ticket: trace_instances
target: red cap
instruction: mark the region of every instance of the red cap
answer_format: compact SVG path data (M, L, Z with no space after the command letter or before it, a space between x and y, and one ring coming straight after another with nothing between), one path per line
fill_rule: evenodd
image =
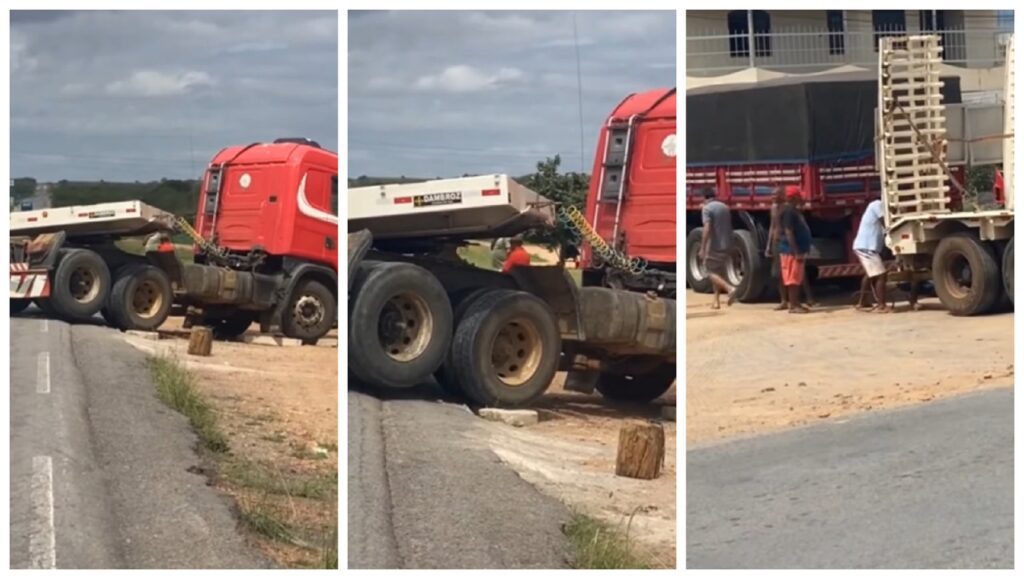
M785 198L801 198L802 194L800 187L791 185L785 187Z

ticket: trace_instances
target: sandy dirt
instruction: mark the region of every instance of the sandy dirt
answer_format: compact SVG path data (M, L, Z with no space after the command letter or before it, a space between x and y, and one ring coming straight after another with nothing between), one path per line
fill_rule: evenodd
M242 504L263 501L260 507L269 509L279 518L303 530L305 536L296 542L310 544L333 539L330 535L336 532L336 500L338 457L338 352L336 346L268 346L214 341L211 357L203 358L187 355L186 331L181 331L182 318L170 318L161 329L159 341L126 334L126 339L140 349L173 357L188 368L197 379L199 387L217 409L221 427L228 436L233 458L254 462L283 479L320 481L333 495L319 500L297 497L268 498L265 493L218 484ZM290 566L316 565L316 550L255 537L261 547L280 563ZM336 331L328 335L336 339Z
M501 459L544 492L556 497L573 509L603 521L627 534L634 547L656 567L675 568L676 518L676 422L661 421L662 406L676 404L675 387L652 404L621 404L608 402L599 395L586 395L563 390L564 374L559 374L548 393L535 406L542 422L535 426L517 429L500 424L485 423L490 444ZM659 478L649 481L619 477L614 474L619 428L629 420L659 420L665 428L666 452L664 468Z
M686 305L687 337L687 443L692 444L728 437L758 434L863 412L925 402L961 393L995 387L1013 387L1013 313L965 318L950 316L934 298L922 300L924 310L915 312L898 303L895 314L856 313L843 298L803 316L773 311L774 304L739 304L716 311L710 309L711 296L688 292Z

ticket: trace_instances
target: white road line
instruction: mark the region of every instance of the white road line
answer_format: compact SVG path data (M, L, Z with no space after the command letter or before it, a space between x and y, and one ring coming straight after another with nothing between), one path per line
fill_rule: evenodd
M48 321L49 320L46 319L42 320L42 333L48 333Z
M33 460L33 469L31 489L31 498L33 514L29 539L29 548L30 568L41 569L56 569L56 552L54 520L52 459L48 456L35 456Z
M51 381L50 376L50 358L48 352L43 352L38 355L37 370L37 393L44 394L49 394L50 392Z

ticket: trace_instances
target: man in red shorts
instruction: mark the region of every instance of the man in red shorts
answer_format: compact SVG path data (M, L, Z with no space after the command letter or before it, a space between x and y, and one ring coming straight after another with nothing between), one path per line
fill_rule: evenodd
M791 186L786 188L786 201L779 215L779 225L782 234L778 247L780 258L780 275L787 294L790 313L808 313L808 309L800 303L799 296L805 273L805 261L811 247L811 237L809 229L799 212L798 206L801 200L800 188Z

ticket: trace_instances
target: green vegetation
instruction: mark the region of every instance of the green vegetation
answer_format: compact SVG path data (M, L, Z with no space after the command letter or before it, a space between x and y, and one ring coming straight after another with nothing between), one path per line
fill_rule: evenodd
M564 530L575 552L573 566L578 569L645 569L650 567L638 557L629 543L628 537L596 520L578 513L573 515L570 521L565 525Z
M138 200L193 221L198 203L199 180L183 180L163 179L157 182L134 183L108 182L104 181L94 182L76 182L63 180L54 185L50 195L52 207L59 207L131 200Z
M148 361L159 399L167 405L187 417L203 448L216 454L226 453L229 449L228 439L218 426L216 412L196 388L193 376L174 359L163 357L150 357Z
M17 201L34 196L37 183L36 179L30 177L14 178L10 193L10 197L15 201Z
M267 494L323 500L337 496L337 477L333 474L317 474L309 475L285 473L271 465L240 459L234 459L223 465L220 475L226 480L238 486Z

